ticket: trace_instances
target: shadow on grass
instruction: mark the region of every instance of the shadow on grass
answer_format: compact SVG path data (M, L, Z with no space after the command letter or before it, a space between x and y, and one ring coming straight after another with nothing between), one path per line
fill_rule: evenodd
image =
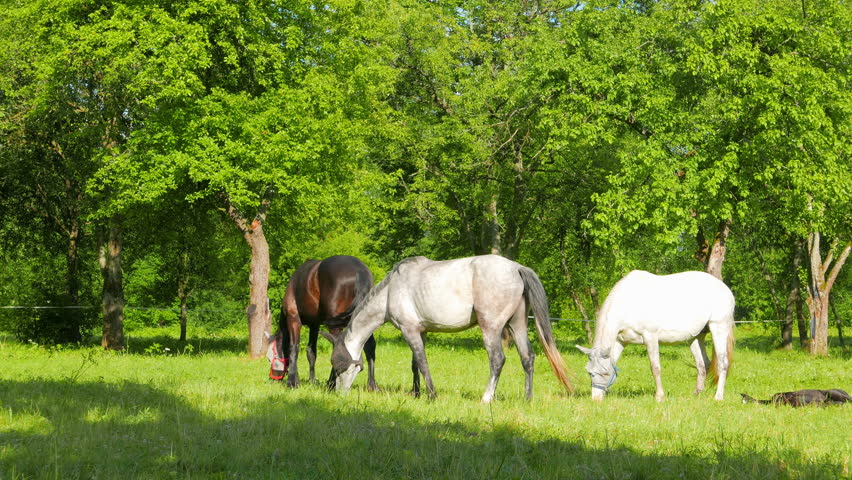
M246 401L238 413L232 416L208 415L174 394L143 384L129 382L114 384L49 381L20 382L0 380L0 404L4 416L33 417L32 425L15 430L0 427L0 477L127 478L201 477L206 478L688 478L830 478L839 474L842 465L835 463L812 464L795 451L756 451L745 449L728 439L720 439L710 453L701 454L687 450L677 456L640 452L622 445L592 449L582 438L582 431L569 439L545 438L533 441L514 428L497 426L477 429L449 420L423 422L402 411L371 411L353 395L343 406L329 398L297 399L283 391L274 401Z

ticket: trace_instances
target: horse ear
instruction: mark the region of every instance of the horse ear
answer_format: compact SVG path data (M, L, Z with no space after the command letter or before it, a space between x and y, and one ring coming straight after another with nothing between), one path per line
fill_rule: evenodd
M579 345L575 345L577 349L578 349L583 353L587 355L591 354L592 350L592 349L584 347Z
M264 331L264 335L266 336L267 340L269 340L273 338L273 335L266 331Z
M326 339L333 344L335 344L337 340L338 337L328 332L321 330L318 332Z

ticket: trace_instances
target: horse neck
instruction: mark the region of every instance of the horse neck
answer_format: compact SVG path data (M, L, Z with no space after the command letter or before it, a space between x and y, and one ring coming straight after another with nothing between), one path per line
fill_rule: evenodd
M598 349L610 351L617 341L619 326L610 321L605 309L602 309L596 322L594 339L592 347Z
M375 330L384 323L387 309L387 290L386 285L379 285L369 295L358 308L352 317L348 327L345 329L344 344L352 358L358 358L365 343Z

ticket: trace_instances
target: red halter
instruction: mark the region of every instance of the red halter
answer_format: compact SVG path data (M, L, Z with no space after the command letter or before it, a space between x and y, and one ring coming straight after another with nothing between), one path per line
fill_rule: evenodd
M269 378L275 380L282 380L287 373L289 360L286 358L282 358L278 356L277 340L274 340L272 343L273 358L270 359L271 365L269 374ZM281 375L275 375L276 369L275 371L274 367L278 361L283 364L283 370L276 370L282 372Z

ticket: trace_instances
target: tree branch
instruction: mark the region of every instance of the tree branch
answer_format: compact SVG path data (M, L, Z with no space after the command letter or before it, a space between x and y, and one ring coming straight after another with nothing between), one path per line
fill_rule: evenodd
M840 271L852 250L852 242L847 242L844 248L831 271L825 285L826 291L830 291Z
M245 217L241 211L232 203L227 193L221 191L220 197L225 204L225 210L229 217L233 220L237 227L243 234L247 234L249 230Z

